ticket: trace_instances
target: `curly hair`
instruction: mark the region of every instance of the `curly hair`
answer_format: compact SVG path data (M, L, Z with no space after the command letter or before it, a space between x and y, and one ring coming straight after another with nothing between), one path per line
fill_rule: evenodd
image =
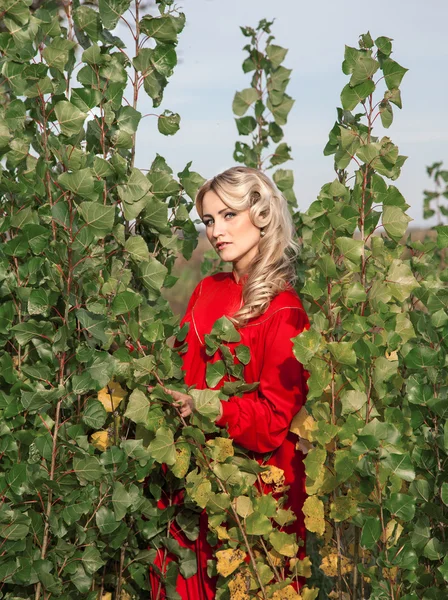
M299 247L294 239L294 227L286 200L273 183L264 173L253 168L237 166L227 170L204 183L198 191L196 197L196 208L202 219L203 214L202 205L205 194L209 191L216 193L223 203L233 210L242 211L249 209L249 218L254 225L264 232L259 244L259 252L252 262L243 289L243 305L232 317L232 321L238 326L242 326L250 320L263 314L274 297L289 286L294 284L295 274L293 263Z

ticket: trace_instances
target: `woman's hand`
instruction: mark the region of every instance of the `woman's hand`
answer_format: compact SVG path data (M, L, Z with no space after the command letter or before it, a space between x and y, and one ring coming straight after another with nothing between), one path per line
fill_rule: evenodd
M194 402L192 397L185 393L173 390L163 387L163 390L172 397L174 401L173 405L177 407L179 411L180 416L184 418L190 416L194 409ZM147 390L151 392L154 388L153 386L149 386Z

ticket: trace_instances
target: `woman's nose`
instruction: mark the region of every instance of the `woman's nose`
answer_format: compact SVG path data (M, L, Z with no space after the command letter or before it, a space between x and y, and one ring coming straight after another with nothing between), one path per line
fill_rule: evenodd
M215 222L213 226L213 232L212 230L213 237L217 239L219 237L225 233L225 227L223 223L219 222Z

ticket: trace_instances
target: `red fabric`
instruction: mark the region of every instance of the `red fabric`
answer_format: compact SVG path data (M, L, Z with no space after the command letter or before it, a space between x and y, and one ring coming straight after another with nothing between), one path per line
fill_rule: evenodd
M306 385L307 373L293 355L291 339L310 326L308 318L295 291L291 289L282 292L273 299L267 311L240 329L241 339L239 343L248 346L251 352L251 360L244 370L244 377L247 383L260 382L257 390L222 402L223 415L216 425L226 428L236 444L248 450L260 463L263 459L262 453L273 452L266 463L282 468L285 474L285 485L289 486L287 507L291 507L298 519L284 531L294 532L305 541L305 530L302 508L305 497L305 477L302 453L296 449L297 437L289 431L291 421L306 400ZM204 279L199 283L190 300L182 323L189 322L190 326L187 336L188 350L182 357L186 383L200 389L206 389L206 364L222 359L218 351L212 358L205 353L204 335L210 332L216 319L234 314L242 304L242 285L236 281L232 273L222 273ZM198 556L198 574L186 580L180 574L177 581L177 590L183 600L212 600L215 596L215 582L208 577L206 571L207 561L212 553L206 541L207 528L205 514L201 522L201 533L197 542L189 542L182 534L174 535L182 545L192 548ZM303 546L298 553L303 558L306 550ZM231 350L238 344L228 343ZM223 386L224 380L217 387Z

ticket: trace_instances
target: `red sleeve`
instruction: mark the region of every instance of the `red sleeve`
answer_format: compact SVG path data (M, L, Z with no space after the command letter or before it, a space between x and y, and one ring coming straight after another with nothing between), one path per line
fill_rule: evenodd
M267 329L264 338L262 370L258 390L245 394L240 398L234 397L222 402L223 414L216 424L220 426L227 426L229 434L236 443L247 449L260 453L270 452L280 447L286 437L293 418L306 401L306 372L293 355L291 338L295 337L305 328L309 328L309 321L303 309L297 308L286 308L280 310L272 316L266 324Z

